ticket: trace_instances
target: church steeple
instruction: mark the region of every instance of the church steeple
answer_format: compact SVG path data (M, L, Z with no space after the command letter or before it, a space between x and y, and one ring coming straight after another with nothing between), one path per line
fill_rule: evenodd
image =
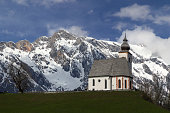
M124 41L128 41L126 37L126 33L125 32L125 36L123 40Z
M124 52L128 52L130 49L130 45L129 47L128 41L126 37L126 32L125 34L125 38L124 36L123 42L121 46L121 51Z
M121 49L119 53L119 58L126 58L126 59L128 62L130 72L132 72L132 55L129 51L130 49L130 45L129 47L128 41L126 37L126 32L125 34L125 38L124 36L123 43L121 45Z

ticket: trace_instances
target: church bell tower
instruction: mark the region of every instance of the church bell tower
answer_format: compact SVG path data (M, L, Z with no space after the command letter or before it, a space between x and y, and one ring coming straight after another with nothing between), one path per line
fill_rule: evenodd
M123 43L121 45L121 49L119 53L119 58L122 58L123 57L127 59L129 66L130 71L132 72L132 55L129 51L130 49L130 45L129 47L128 41L126 37L126 33L125 36L123 40Z

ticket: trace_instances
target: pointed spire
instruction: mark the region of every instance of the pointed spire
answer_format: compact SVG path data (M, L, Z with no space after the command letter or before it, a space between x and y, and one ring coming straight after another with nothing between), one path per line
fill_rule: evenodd
M121 51L129 51L130 49L130 45L129 47L128 41L126 37L126 32L125 34L125 38L124 36L123 42L121 46Z
M123 40L124 41L128 42L126 41L128 41L126 37L126 33L125 31L125 36Z

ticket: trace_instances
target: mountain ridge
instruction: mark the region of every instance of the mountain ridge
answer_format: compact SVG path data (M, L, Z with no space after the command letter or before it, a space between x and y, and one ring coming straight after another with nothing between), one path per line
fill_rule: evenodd
M26 69L30 76L30 87L25 91L58 91L81 90L85 90L87 87L87 81L88 75L94 60L107 59L113 57L115 58L118 57L118 52L120 49L120 43L108 41L98 40L91 37L79 37L63 30L60 30L50 37L43 36L31 43L25 40L19 41L15 43L13 42L0 42L0 65L1 63L0 70L0 91L4 91L17 92L15 85L10 76L6 73L8 69L8 65L10 64L12 58L17 58L26 65ZM155 73L158 77L162 78L167 85L168 90L169 89L170 83L170 66L164 62L161 58L154 57L151 51L144 46L138 45L134 45L130 44L131 49L130 51L133 56L133 65L134 87L139 88L144 79L152 80L153 73L154 75Z

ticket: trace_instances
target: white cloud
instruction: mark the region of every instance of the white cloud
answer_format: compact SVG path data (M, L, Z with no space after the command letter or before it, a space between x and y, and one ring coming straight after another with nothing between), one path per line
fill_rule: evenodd
M117 29L115 30L123 31L121 30L127 27L127 23L119 22L119 23L112 27L112 29Z
M47 6L47 7L55 4L67 2L74 2L77 0L13 0L11 1L15 2L20 5L23 5L27 6L31 4L38 5L40 5Z
M19 37L23 37L27 34L25 33L20 31L16 32L7 30L8 29L4 29L0 31L0 34L10 35L14 35Z
M89 10L88 13L88 14L92 14L94 11L93 10Z
M69 32L78 36L88 36L88 32L84 30L83 29L82 27L78 26L72 26L68 28L61 28L59 29L63 29Z
M0 0L0 2L2 5L5 1L6 0Z
M170 6L166 5L165 5L161 8L164 10L169 11L170 10Z
M112 15L114 16L123 17L127 17L132 19L133 20L140 20L151 19L152 17L150 14L150 7L147 5L143 5L133 4L133 5L125 7L120 9L120 12L118 12Z
M138 27L140 26L137 27L133 30L126 30L127 37L129 41L129 43L136 44L143 44L148 48L155 54L157 54L162 57L165 62L169 64L170 64L170 52L168 52L168 50L170 47L170 37L166 39L160 38L162 37L156 36L156 35L153 30L147 27ZM125 31L124 31L118 41L121 42L124 37L124 35Z
M40 4L48 7L49 6L60 3L69 2L75 2L77 0L39 0L35 1L37 0L32 0L32 3L35 4Z
M20 31L19 31L15 34L20 37L23 37L28 34Z
M56 25L48 25L50 24L47 25L48 35L52 36L50 35L52 35L59 30L65 30L75 35L80 36L88 36L88 32L83 29L82 27L78 26L64 27L59 27Z
M110 38L101 38L98 40L110 41Z
M9 10L8 12L8 16L14 16L15 15L15 11L13 10Z
M28 4L28 0L13 0L11 1L18 3L16 4L27 6Z
M10 35L14 33L10 31L9 31L5 29L0 32L0 33Z
M161 9L153 11L149 10L152 8L148 5L143 5L133 4L133 5L121 8L119 12L114 13L113 16L115 16L123 18L130 18L132 20L139 21L144 20L148 20L156 24L170 24L170 15L165 15L163 14L167 14L167 12L165 12L170 10L170 7L168 6L163 6ZM122 26L117 26L120 27Z
M166 23L170 24L170 15L163 16L159 16L157 15L154 20L154 23L159 24L166 24Z
M47 27L48 35L51 36L56 32L60 29L59 28L57 25L53 24L47 24Z

